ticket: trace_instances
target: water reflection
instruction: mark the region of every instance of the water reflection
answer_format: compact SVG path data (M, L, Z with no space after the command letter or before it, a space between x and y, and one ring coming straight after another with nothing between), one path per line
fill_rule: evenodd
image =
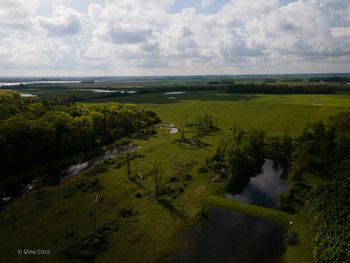
M182 249L179 253L164 261L167 263L187 263L199 262L203 263L210 262L254 263L258 262L267 263L276 263L281 262L281 258L284 251L283 238L285 230L282 226L270 221L242 214L238 212L217 208L212 208L209 210L210 216L210 220L203 227L194 227L186 229L182 235Z
M232 200L261 206L269 208L276 208L277 203L279 195L287 190L288 185L281 177L282 169L276 169L272 160L266 159L264 164L262 168L262 172L256 176L251 178L248 184L240 194L233 195L229 193L225 193L225 198Z
M141 146L130 144L126 145L124 145L115 147L111 149L107 150L102 154L97 156L92 159L84 161L79 161L78 163L71 165L68 167L60 171L61 177L61 183L67 178L74 176L78 174L86 169L96 162L100 162L106 159L111 158L112 158L123 153L136 151L134 150L141 148Z

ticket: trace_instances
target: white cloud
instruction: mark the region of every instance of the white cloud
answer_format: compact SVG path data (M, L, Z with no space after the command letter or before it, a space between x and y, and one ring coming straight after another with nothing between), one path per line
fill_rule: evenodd
M201 3L201 5L203 8L213 4L215 3L215 0L202 0Z
M37 17L36 20L40 27L46 30L48 37L59 37L67 35L76 35L82 30L83 24L82 19L83 15L75 10L61 5L53 5L53 18L41 17Z
M38 3L36 0L32 1L31 5L28 5L28 2L24 0L0 0L0 31L13 30L29 30L32 25L31 17Z
M43 1L0 0L0 74L39 74L46 73L51 75L62 74L120 75L127 74L209 74L260 73L282 73L328 71L350 71L350 3L346 0L298 0L285 5L279 0L232 0L221 7L219 12L212 14L202 14L193 6L175 14L169 14L170 5L177 4L177 0L121 0L89 1L47 0L45 7L47 12L43 12ZM202 7L217 5L218 1L201 0Z

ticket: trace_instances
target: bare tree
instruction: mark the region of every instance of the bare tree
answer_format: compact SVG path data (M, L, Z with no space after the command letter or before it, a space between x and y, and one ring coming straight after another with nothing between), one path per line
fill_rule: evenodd
M129 180L130 178L130 159L129 152L127 152L126 155L126 162L127 176Z
M155 195L158 200L159 194L160 196L160 191L162 183L162 171L160 169L158 164L153 164L152 167L152 176L154 180L155 186Z

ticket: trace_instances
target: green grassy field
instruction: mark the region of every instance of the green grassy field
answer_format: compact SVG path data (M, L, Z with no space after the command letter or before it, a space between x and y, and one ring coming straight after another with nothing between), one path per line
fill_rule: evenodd
M62 185L46 188L43 194L32 193L18 199L0 212L0 249L3 262L64 262L68 260L60 255L60 251L75 241L87 236L93 229L93 218L91 214L96 196L94 192L83 192L77 188L77 184L98 178L104 187L99 192L100 203L96 211L97 225L101 226L116 220L119 229L108 236L109 244L105 251L97 256L96 262L160 262L180 248L180 234L184 228L201 222L199 215L203 203L235 210L272 220L288 225L290 221L294 221L293 228L299 235L300 243L297 247L287 246L284 258L284 262L312 262L312 241L313 231L304 206L297 206L297 214L291 215L264 208L234 202L221 198L225 184L211 184L211 174L198 174L197 169L205 165L205 159L212 154L219 142L232 134L229 130L235 122L244 129L258 129L266 131L268 135L275 136L281 135L286 128L292 135L298 135L308 122L314 122L341 111L350 111L350 94L324 95L263 95L229 94L219 91L194 91L179 95L166 95L161 93L138 95L117 98L93 100L89 102L98 102L115 101L123 103L135 103L157 112L163 121L177 125L195 120L204 113L211 113L217 120L221 131L207 135L203 140L209 145L205 148L192 149L172 142L179 134L168 134L166 130L158 130L158 134L147 141L135 140L134 143L142 146L139 152L146 156L138 162L139 169L145 174L151 170L150 164L157 163L163 172L163 181L167 182L171 177L189 173L194 181L182 182L183 193L170 200L170 205L157 201L152 194L154 187L153 179L149 176L144 180L128 181L125 166L119 169L109 168L107 172L90 177L83 173L67 180ZM50 256L39 256L17 255L17 249L36 249L40 248L52 250ZM130 208L133 212L131 217L125 218L120 215L122 208ZM306 184L313 185L319 182L317 178L309 177ZM134 197L137 192L142 193L142 198ZM309 105L312 103L320 103L325 105ZM176 96L176 100L168 99ZM76 259L71 262L81 262Z
M18 199L5 210L1 211L0 231L1 239L0 248L5 262L28 262L28 257L15 255L18 248L42 248L51 249L51 256L45 257L33 256L30 262L61 262L65 259L57 255L68 243L64 236L73 231L77 238L82 238L92 231L92 217L88 215L92 210L95 194L81 192L75 187L78 182L99 178L103 183L103 188L99 193L99 198L103 201L97 212L97 221L99 226L114 220L118 221L120 229L116 234L109 237L112 247L97 258L97 262L108 262L115 260L119 262L138 262L141 256L143 262L158 262L180 248L179 236L183 228L198 222L196 214L200 211L203 192L209 180L207 176L197 174L197 168L204 165L203 159L211 153L210 149L187 150L173 143L172 139L178 135L169 135L166 130L160 130L158 136L147 141L134 141L144 147L138 151L146 155L145 159L139 162L138 167L145 172L150 169L149 163L158 162L163 172L163 180L166 181L171 177L181 173L188 173L194 178L194 182L189 182L187 187L183 187L185 192L172 201L172 206L167 206L155 200L151 192L154 186L152 177L148 177L138 185L127 179L125 168L117 169L110 168L108 172L90 178L83 175L79 175L68 180L63 185L52 187L47 187L45 193L38 195L34 193ZM133 216L129 218L124 218L119 215L121 209L132 207ZM143 194L142 198L134 197L137 192ZM212 136L213 142L213 146L216 142L216 138Z
M144 94L117 98L92 100L98 102L114 101L122 103L134 103L139 104L150 110L156 111L164 122L171 122L177 124L194 121L203 113L211 113L218 121L219 128L232 128L235 122L238 126L244 129L257 129L266 131L268 135L275 136L281 135L287 129L291 135L298 135L302 131L308 122L314 122L318 120L325 120L331 115L344 111L350 111L350 93L337 94L333 95L278 95L256 94L229 94L222 91L193 91L178 95L166 95L162 93ZM313 103L325 104L323 105L310 105ZM175 97L175 100L169 99L169 97Z

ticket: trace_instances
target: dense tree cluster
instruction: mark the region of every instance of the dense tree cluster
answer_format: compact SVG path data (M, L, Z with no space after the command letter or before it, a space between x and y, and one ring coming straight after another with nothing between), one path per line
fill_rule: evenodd
M333 94L337 92L334 87L322 85L298 85L266 84L241 84L237 83L232 85L227 85L226 91L229 93L250 93L273 94Z
M0 120L9 118L9 117L26 110L27 106L37 101L37 99L33 98L29 98L26 100L23 99L18 92L14 91L1 91L0 89Z
M264 162L265 150L265 136L264 132L255 130L247 132L240 129L234 128L234 136L232 140L222 142L217 148L215 153L210 157L206 159L207 167L222 177L228 177L229 179L226 190L232 193L236 193L240 191L254 174L261 166Z
M315 248L314 253L316 262L335 262L333 263L349 262L350 258L350 183L347 181L338 181L317 186L316 188L311 191L308 206L313 216L313 220L318 230L314 240L315 240Z
M297 145L296 150L293 155L293 170L302 173L314 173L333 180L342 180L350 176L350 112L344 112L331 117L327 123L320 121L312 125L308 125L301 135L297 140Z
M69 105L46 105L38 99L32 100L21 99L18 94L11 92L0 99L10 101L6 104L10 109L12 104L14 109L11 113L6 115L7 118L0 120L0 165L2 169L1 176L5 177L10 174L30 168L36 165L40 165L76 154L116 140L122 137L136 132L149 127L153 124L159 122L159 118L155 112L147 111L134 105L122 105L117 103Z
M309 82L338 82L345 83L350 82L350 77L346 76L330 76L328 77L313 77L309 79Z
M289 177L291 184L288 191L279 197L279 205L281 209L289 212L293 211L293 202L296 201L294 197L296 193L308 192L308 188L304 183L305 178L311 174L317 175L326 179L329 182L317 186L312 189L308 195L302 194L303 198L307 200L308 208L312 217L317 230L315 238L315 249L314 253L316 262L348 262L350 254L350 226L349 222L350 216L350 185L349 181L350 177L350 112L344 112L333 116L326 122L320 121L306 127L302 134L297 139L295 145L295 149L292 155L291 166Z

